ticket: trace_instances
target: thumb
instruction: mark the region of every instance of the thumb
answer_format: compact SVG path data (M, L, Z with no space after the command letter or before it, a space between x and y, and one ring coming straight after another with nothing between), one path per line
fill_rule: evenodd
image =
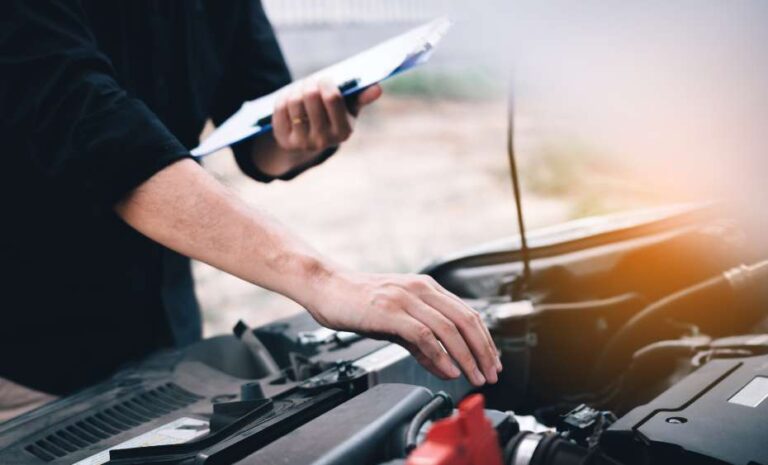
M375 84L362 91L357 97L354 102L353 108L351 108L352 115L356 116L362 108L374 102L380 98L383 92L382 88L379 84Z
M361 92L358 98L358 105L361 107L368 105L374 102L381 97L383 92L382 88L379 84L375 84Z

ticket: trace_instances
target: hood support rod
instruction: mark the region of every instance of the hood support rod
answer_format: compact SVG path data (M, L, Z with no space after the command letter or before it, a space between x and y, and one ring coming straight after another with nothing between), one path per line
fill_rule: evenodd
M516 206L518 224L520 239L520 249L523 265L523 273L520 285L517 289L523 296L528 290L531 278L530 259L525 227L521 194L520 183L517 166L515 148L515 105L513 85L511 83L509 88L508 109L507 153L509 161L513 192Z

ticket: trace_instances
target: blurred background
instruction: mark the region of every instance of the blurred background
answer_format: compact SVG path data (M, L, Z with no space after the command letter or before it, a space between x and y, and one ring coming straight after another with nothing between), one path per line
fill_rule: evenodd
M295 77L299 78L441 15L447 15L456 23L427 66L385 83L385 96L360 117L354 137L328 162L288 183L257 184L240 173L227 150L207 158L205 167L249 203L270 212L324 254L349 267L366 271L413 272L437 257L518 232L506 151L508 101L513 88L515 107L515 128L527 227L538 228L581 217L666 204L732 198L750 218L762 218L759 199L762 194L768 100L766 46L768 42L768 2L757 0L699 0L628 2L401 0L263 0ZM205 314L205 336L229 332L239 318L254 326L301 311L297 304L200 263L194 263L198 294Z

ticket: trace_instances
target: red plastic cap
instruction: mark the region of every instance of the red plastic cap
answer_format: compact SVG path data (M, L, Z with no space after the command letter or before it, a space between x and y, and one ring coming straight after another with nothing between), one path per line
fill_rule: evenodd
M468 397L459 404L457 415L435 422L430 429L424 442L407 457L406 465L503 465L501 448L498 443L497 433L484 414L484 397L478 393Z

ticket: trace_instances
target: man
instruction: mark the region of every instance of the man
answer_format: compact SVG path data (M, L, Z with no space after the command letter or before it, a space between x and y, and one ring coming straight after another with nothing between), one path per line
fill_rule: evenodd
M264 213L247 207L189 157L207 118L219 124L238 109L242 102L264 95L291 81L271 27L258 1L131 0L105 1L8 2L0 18L0 140L3 146L2 197L4 224L1 239L5 276L3 320L0 331L0 374L14 393L22 386L58 396L106 377L121 365L164 347L186 345L200 338L201 325L187 257L192 257L295 300L327 327L354 331L399 341L433 374L450 379L464 373L475 386L495 381L501 367L488 331L473 311L427 276L363 274L343 269L316 252ZM352 133L354 120L338 90L322 82L296 83L279 100L274 113L274 133L238 144L233 151L242 170L257 181L286 180L323 161ZM382 91L377 85L360 94L351 114L377 99Z

